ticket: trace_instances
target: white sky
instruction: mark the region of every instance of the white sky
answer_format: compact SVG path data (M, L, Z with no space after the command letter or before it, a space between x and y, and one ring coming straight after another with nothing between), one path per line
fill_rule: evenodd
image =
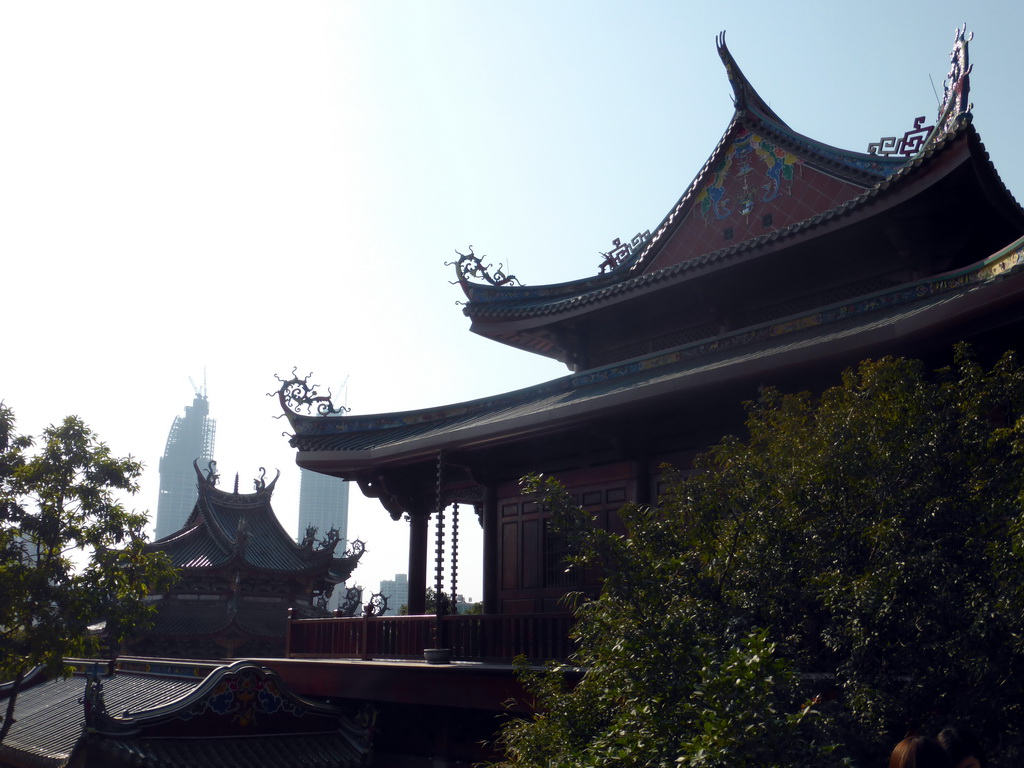
M348 404L358 415L441 404L494 394L565 374L561 365L482 340L468 332L449 262L469 245L532 285L593 275L612 240L658 225L710 153L731 117L731 90L715 50L715 34L726 29L731 52L759 92L794 129L830 144L860 150L884 135L901 135L921 113L933 117L948 63L954 28L966 21L976 37L970 48L975 122L1008 188L1024 195L1024 162L1019 147L1022 95L1019 41L1024 5L1017 2L728 3L562 1L265 3L267 2L133 2L5 2L0 5L0 290L4 328L0 397L15 410L22 431L33 433L73 412L83 417L118 454L132 453L148 466L135 506L156 511L158 463L171 422L193 398L189 379L207 379L212 414L218 421L216 456L225 484L239 471L244 489L262 466L283 471L274 504L288 531L295 528L299 476L270 392L293 368L334 389L348 376ZM369 541L356 580L369 588L406 569L406 528L353 488L348 535ZM479 599L478 530L466 516L460 591Z

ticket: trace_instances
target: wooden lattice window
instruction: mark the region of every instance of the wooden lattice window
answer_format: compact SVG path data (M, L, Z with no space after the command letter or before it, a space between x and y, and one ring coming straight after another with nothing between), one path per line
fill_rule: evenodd
M551 520L544 520L544 587L577 588L582 584L581 568L577 567L569 568L567 558L572 554L565 534L553 529Z

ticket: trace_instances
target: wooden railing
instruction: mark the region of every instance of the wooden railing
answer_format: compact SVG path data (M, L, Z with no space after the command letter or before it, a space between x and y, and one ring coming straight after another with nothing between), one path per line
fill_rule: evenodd
M286 655L293 658L422 659L424 649L435 648L436 616L397 616L391 617L292 619L289 623ZM486 615L455 615L442 617L443 647L451 649L451 660L507 662L521 655L533 661L567 658L573 648L568 636L571 623L571 615L558 614Z

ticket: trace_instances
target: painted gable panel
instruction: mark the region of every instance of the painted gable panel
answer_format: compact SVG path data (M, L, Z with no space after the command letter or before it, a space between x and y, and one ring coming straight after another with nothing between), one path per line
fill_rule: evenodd
M761 132L738 125L727 148L707 176L678 230L645 271L652 272L779 230L830 209L863 193L866 188L824 172L819 166L782 146Z

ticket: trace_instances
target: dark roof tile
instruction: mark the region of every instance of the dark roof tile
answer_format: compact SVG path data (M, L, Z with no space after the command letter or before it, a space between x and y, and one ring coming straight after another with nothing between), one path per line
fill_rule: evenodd
M85 677L76 677L47 681L21 692L16 703L16 720L0 749L0 761L18 766L38 766L42 768L57 768L66 764L82 733L84 722L82 699L85 689ZM129 708L144 709L172 701L194 689L201 681L158 678L125 674L104 678L104 694L108 711L119 713Z

